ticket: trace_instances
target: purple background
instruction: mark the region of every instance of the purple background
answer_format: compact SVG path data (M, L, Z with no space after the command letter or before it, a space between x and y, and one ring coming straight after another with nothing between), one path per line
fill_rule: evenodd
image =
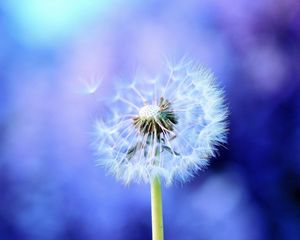
M229 122L230 132L227 148L222 148L218 157L211 160L211 165L207 171L201 172L191 181L185 184L178 183L163 190L164 202L165 238L174 240L229 240L299 239L300 233L300 48L300 4L298 0L264 0L260 1L242 0L170 1L72 0L10 0L0 2L0 234L0 240L105 239L115 240L128 239L151 239L151 218L149 185L137 185L123 186L101 168L96 167L91 145L93 121L102 116L100 100L111 93L112 84L134 75L135 71L140 65L148 71L154 71L164 57L177 58L186 54L214 71L221 85L225 90L230 112ZM80 79L89 81L88 88Z

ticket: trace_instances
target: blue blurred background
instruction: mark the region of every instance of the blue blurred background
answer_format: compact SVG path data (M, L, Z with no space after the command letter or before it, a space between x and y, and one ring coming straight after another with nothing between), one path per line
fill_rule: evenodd
M211 166L187 184L178 183L164 190L165 239L180 240L258 240L273 239L295 240L300 238L300 2L296 0L217 0L130 1L110 0L1 0L0 5L0 168L0 240L50 240L54 239L81 240L107 239L114 240L132 239L151 239L151 219L149 185L136 185L124 186L106 174L102 168L96 167L91 147L91 131L94 120L101 117L100 107L103 96L108 95L117 76L130 76L139 65L149 71L154 71L165 56L176 58L186 54L214 71L220 83L224 87L230 111L230 133L227 148L221 149L219 156L211 161Z

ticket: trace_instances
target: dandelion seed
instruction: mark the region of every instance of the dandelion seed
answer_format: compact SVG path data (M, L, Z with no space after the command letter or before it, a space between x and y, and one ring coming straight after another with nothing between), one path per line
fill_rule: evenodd
M76 83L76 91L81 94L87 95L94 94L99 88L102 82L102 78L101 78L97 76L92 76L94 77L88 77L86 78L80 77Z
M161 74L154 82L152 78L136 79L122 89L117 90L116 97L106 103L113 113L110 120L97 125L97 152L99 156L99 164L103 165L115 176L126 183L135 182L149 182L157 176L165 180L166 184L170 184L176 179L184 181L208 164L209 158L215 155L217 146L226 143L226 125L227 109L224 103L222 91L217 88L213 74L191 61L181 61L172 67L168 62L166 72Z

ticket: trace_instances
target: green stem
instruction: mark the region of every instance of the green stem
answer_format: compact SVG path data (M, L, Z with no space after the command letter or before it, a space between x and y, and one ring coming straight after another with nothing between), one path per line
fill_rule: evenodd
M160 178L157 176L152 180L151 185L151 196L152 216L152 239L155 240L164 240L163 223L162 202L162 198L161 187Z

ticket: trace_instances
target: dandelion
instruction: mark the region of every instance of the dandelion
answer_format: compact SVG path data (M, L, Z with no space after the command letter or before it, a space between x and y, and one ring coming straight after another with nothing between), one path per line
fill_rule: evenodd
M194 175L197 171L206 167L210 157L215 156L217 146L226 143L226 122L227 112L223 97L223 92L216 86L213 74L191 61L183 60L176 64L167 64L166 71L154 78L148 78L143 75L138 76L130 83L119 87L115 95L107 104L110 114L107 121L100 121L96 123L97 147L97 152L99 156L99 163L107 168L109 172L125 183L138 182L151 183L152 205L153 239L163 239L160 180L163 179L168 186L175 180L185 181Z

